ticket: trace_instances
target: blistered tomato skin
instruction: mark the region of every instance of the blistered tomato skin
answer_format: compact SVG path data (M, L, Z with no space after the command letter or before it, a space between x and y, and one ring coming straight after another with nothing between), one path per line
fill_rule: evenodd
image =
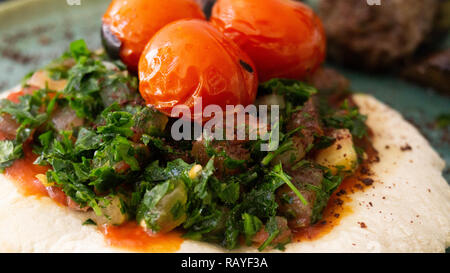
M194 0L113 0L103 17L102 22L102 33L103 41L108 52L113 57L119 55L121 59L128 67L131 71L137 71L137 68L140 56L146 45L156 32L166 25L177 20L187 18L206 19L198 3ZM119 46L119 54L116 53Z
M224 109L226 105L236 105L241 104L245 106L253 103L257 92L258 79L253 63L249 57L208 22L199 20L182 20L170 24L157 33L147 45L140 59L139 68L140 92L146 103L169 116L178 117L177 115L172 115L172 109L178 105L185 105L189 107L193 115L195 98L201 98L203 107L213 104L217 105Z
M281 78L302 79L314 72L325 59L326 43L325 35L321 21L310 8L299 2L288 0L218 0L214 6L210 21L214 26L237 44L248 54L255 63L260 80L265 81L277 77Z

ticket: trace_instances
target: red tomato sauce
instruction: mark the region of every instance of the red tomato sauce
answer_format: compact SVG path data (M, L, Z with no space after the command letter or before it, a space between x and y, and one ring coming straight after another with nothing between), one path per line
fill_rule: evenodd
M9 100L15 103L19 103L19 98L25 94L25 92L23 91L17 91L19 92L14 92L8 95L7 98Z
M364 148L368 158L363 162L355 173L351 176L346 178L331 196L325 209L322 216L322 220L311 226L299 229L294 231L294 242L309 241L315 240L320 238L332 231L332 229L340 223L341 219L353 212L352 208L347 204L353 199L349 196L356 191L363 191L369 186L360 181L365 178L370 178L371 173L370 169L370 165L379 161L378 153L371 144L369 138L365 138L362 140L358 141L357 145ZM369 134L373 135L370 131L369 129Z
M100 227L100 230L104 235L109 245L116 247L138 252L149 252L153 253L166 252L175 252L179 250L183 241L184 241L180 232L175 231L165 234L151 236L144 231L136 222L129 222L119 226L105 225Z
M47 190L43 184L36 178L36 175L41 174L45 174L50 167L45 166L41 166L33 164L37 157L32 151L31 147L26 142L24 145L24 154L23 158L14 161L13 165L5 170L5 175L9 178L16 183L20 192L26 196L32 195L43 196L48 196ZM25 88L25 89L12 93L7 96L7 99L15 103L18 103L20 97L30 92L31 88ZM0 140L4 140L4 136L0 134Z
M24 145L24 157L15 161L12 166L11 166L5 170L5 175L13 181L15 182L18 187L20 192L26 196L32 195L43 196L49 196L46 188L36 177L36 175L41 174L45 174L50 167L45 166L41 166L33 164L37 157L32 151L29 145Z
M7 96L6 98L14 103L18 103L20 102L19 99L20 97L27 94L31 94L35 91L40 89L39 87L33 86L27 86L25 87L24 87L20 90L12 93Z
M357 179L353 177L344 180L338 189L334 192L329 201L323 213L322 219L315 224L309 227L304 228L294 231L294 241L298 242L305 241L310 241L318 239L332 231L335 226L339 225L341 219L345 216L353 212L352 208L345 204L352 200L348 195L342 194L343 190L346 193L351 190L356 182L357 184Z

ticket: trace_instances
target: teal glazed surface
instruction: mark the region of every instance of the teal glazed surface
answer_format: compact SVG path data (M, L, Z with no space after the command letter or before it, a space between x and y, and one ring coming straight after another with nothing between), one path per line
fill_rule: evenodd
M77 1L67 0L15 0L0 4L0 93L18 85L23 77L30 72L46 64L63 53L68 47L71 41L78 39L84 39L92 50L101 47L100 34L101 17L108 5L109 0L80 0L80 5L68 5ZM437 129L435 125L436 117L441 114L450 113L450 96L443 96L429 89L420 87L389 75L375 75L342 68L335 67L350 79L352 83L352 89L358 92L371 94L401 112L403 116L416 126L446 161L447 166L444 172L446 179L450 182L450 128ZM450 35L443 44L442 48L450 46ZM314 5L317 0L310 0L306 2Z
M89 47L94 49L100 47L100 31L101 17L109 2L105 0L80 0L81 5L68 5L66 0L17 0L4 2L0 6L0 90L6 90L17 85L26 74L46 64L53 59L59 56L65 51L72 40L79 39L85 39Z

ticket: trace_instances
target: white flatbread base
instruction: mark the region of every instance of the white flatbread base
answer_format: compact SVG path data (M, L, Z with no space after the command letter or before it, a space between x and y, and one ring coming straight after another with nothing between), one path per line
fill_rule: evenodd
M368 95L354 95L355 100L363 113L369 115L368 124L374 132L374 146L379 151L380 161L372 166L374 184L363 192L357 192L351 195L352 201L345 204L352 208L352 213L343 217L339 225L333 228L331 232L316 240L290 244L286 246L286 252L444 252L446 247L450 246L450 187L442 176L445 163L431 147L427 141L415 128L402 118L400 114ZM125 250L110 247L95 226L82 226L86 216L59 205L47 197L25 197L19 193L14 184L4 176L0 174L0 252L120 252ZM179 252L224 252L225 250L210 244L186 240L182 245ZM253 248L241 248L238 252L257 251ZM406 145L410 145L412 150L400 151ZM367 227L362 229L359 222L364 222Z

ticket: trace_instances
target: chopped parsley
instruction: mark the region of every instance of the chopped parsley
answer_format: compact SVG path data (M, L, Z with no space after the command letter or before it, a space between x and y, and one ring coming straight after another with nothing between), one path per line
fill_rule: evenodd
M344 128L349 130L353 136L360 139L367 135L367 127L365 123L367 116L360 114L358 108L354 107L350 107L348 102L346 99L338 111L335 111L327 114L323 117L323 121L326 126L334 128Z
M247 246L254 244L256 235L260 232L267 232L268 238L257 246L260 251L270 247L283 248L288 241L281 242L277 239L288 227L280 227L280 218L284 224L288 220L280 216L280 201L294 206L294 198L298 198L302 205L312 207L311 223L318 222L331 195L342 182L343 176L334 174L322 167L323 177L318 186L308 185L299 186L295 172L312 166L314 151L327 148L337 140L325 135L313 135L314 142L309 144L285 166L276 158L298 148L292 139L302 139L305 127L300 126L288 132L285 126L294 113L303 109L303 104L318 93L314 87L296 80L274 79L260 85L260 94L275 94L286 100L286 106L281 113L280 122L274 127L280 129L281 145L273 152L260 152L261 139L247 142L243 147L249 151L250 159L244 160L228 153L226 148L209 139L204 140L205 155L210 159L201 167L189 154L193 142L174 142L167 127L172 120L161 113L145 105L138 91L137 78L126 71L124 65L89 50L83 40L72 42L68 52L44 68L53 80L66 79L68 85L62 90L40 89L20 97L19 101L0 100L0 123L9 118L17 127L15 138L0 140L0 172L24 155L24 146L31 148L37 156L34 164L51 167L46 174L47 183L60 189L81 208L93 210L98 218L88 219L82 225L94 225L103 221L110 223L115 219L114 212L124 215L118 223L128 220L135 221L153 233L166 232L176 228L184 230L184 237L193 239L216 243L228 249L239 247L242 238ZM339 109L321 111L321 122L327 128L347 128L355 138L366 137L365 117L345 101ZM315 202L310 204L300 191L315 191ZM225 170L234 170L233 174L218 174L217 162L223 162ZM294 195L277 195L281 187L289 189Z

